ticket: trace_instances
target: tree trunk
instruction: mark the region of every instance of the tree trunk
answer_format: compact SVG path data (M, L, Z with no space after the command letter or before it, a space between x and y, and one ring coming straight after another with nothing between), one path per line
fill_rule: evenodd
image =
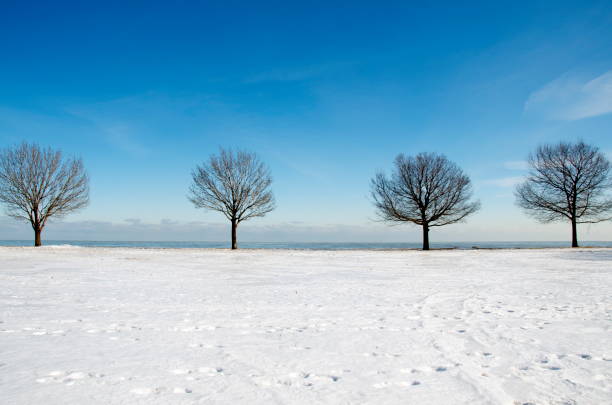
M238 248L237 243L237 228L238 224L236 220L232 220L231 222L232 226L231 234L232 242L231 249L234 250Z
M579 247L578 243L577 232L577 226L576 219L572 219L571 221L572 225L572 248Z
M430 250L429 243L429 228L427 224L424 224L422 225L423 229L423 251Z
M41 227L37 226L35 228L34 226L35 237L34 246L42 246L41 235L42 231Z

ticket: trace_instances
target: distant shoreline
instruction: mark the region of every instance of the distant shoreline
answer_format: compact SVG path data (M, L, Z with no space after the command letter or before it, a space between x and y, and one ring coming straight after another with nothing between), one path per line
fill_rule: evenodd
M9 250L15 249L52 250L60 251L64 249L78 248L81 249L118 249L141 250L186 251L212 251L216 252L231 251L230 247L190 246L145 246L136 244L132 245L108 245L104 244L94 245L60 244L50 242L40 247L36 248L30 244L4 244L5 241L0 241L0 250L6 249ZM423 251L420 247L369 247L365 246L357 247L321 247L323 248L290 246L282 247L256 247L246 246L238 248L237 252L244 251L252 252L281 251L314 252L415 252ZM601 245L586 244L577 248L573 248L569 245L563 246L479 246L475 245L470 247L433 247L430 251L480 251L525 250L591 250L612 249L612 242L602 242Z

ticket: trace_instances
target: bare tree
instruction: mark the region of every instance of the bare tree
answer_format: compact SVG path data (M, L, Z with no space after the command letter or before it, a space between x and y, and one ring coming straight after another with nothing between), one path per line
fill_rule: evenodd
M612 219L612 198L606 195L606 191L612 188L612 180L610 176L611 164L597 147L581 142L575 144L562 142L554 145L545 145L538 147L535 153L529 156L528 161L530 171L526 180L516 188L515 194L519 206L542 223L547 223L560 220L570 220L572 227L572 247L578 247L577 224L586 223L596 223Z
M479 202L470 202L472 193L470 180L457 165L450 161L445 156L429 153L421 153L413 157L407 157L402 154L398 155L395 160L395 170L389 178L379 172L371 182L371 193L380 218L390 222L410 222L422 226L423 236L423 250L429 250L429 228L442 226L460 222L480 208Z
M0 154L0 202L5 204L7 215L16 219L29 221L35 233L35 246L41 246L41 232L51 217L60 217L86 206L89 200L89 193L88 178L81 159L62 159L62 151L55 151L50 148L44 149L35 144L29 144L25 142L18 146L3 150Z
M270 188L272 180L269 170L265 164L261 162L255 153L226 150L221 148L218 156L213 155L201 166L197 166L192 173L193 182L191 186L188 198L197 208L205 208L223 213L231 223L232 249L237 249L237 228L240 223L251 218L264 216L275 208L274 198Z

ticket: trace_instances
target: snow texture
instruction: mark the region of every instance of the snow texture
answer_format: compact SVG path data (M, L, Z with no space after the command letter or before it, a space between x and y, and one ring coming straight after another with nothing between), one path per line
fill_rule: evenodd
M0 400L1 404L321 404L612 404L612 249L475 250L469 251L342 251L139 249L107 248L0 248Z

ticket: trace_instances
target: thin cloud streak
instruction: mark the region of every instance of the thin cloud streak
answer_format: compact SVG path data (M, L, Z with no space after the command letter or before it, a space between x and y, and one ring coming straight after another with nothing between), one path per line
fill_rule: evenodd
M229 223L196 221L185 222L163 219L158 223L149 223L136 218L128 218L121 222L99 221L60 221L48 224L42 238L61 240L112 240L141 241L145 240L158 241L228 241L230 229ZM292 221L272 224L260 224L246 223L239 228L239 241L266 241L327 242L352 240L368 242L374 240L401 240L400 232L394 232L383 225L352 225L334 224L312 225ZM32 230L28 224L15 221L7 217L0 217L0 239L11 240L30 239Z
M571 74L566 74L554 80L530 95L525 104L525 112L544 116L549 119L571 121L612 113L612 69L588 81Z
M120 241L158 241L162 242L193 241L226 242L229 244L230 228L228 223L197 221L176 221L164 219L157 223L145 222L137 218L129 218L121 222L83 220L54 222L49 224L43 233L43 241L65 240ZM290 242L305 243L330 242L420 242L421 232L419 227L406 224L394 227L390 227L382 223L367 223L354 225L342 224L329 224L309 225L295 220L276 224L246 223L239 228L239 242ZM558 224L542 226L524 216L500 217L484 213L468 223L440 228L435 231L435 241L487 241L524 240L527 231L529 240L559 240L559 234L566 230L566 224ZM33 236L32 230L29 224L16 221L4 216L0 216L0 240L31 240ZM584 227L585 238L592 240L608 240L612 223ZM492 221L500 221L496 227L491 226Z

